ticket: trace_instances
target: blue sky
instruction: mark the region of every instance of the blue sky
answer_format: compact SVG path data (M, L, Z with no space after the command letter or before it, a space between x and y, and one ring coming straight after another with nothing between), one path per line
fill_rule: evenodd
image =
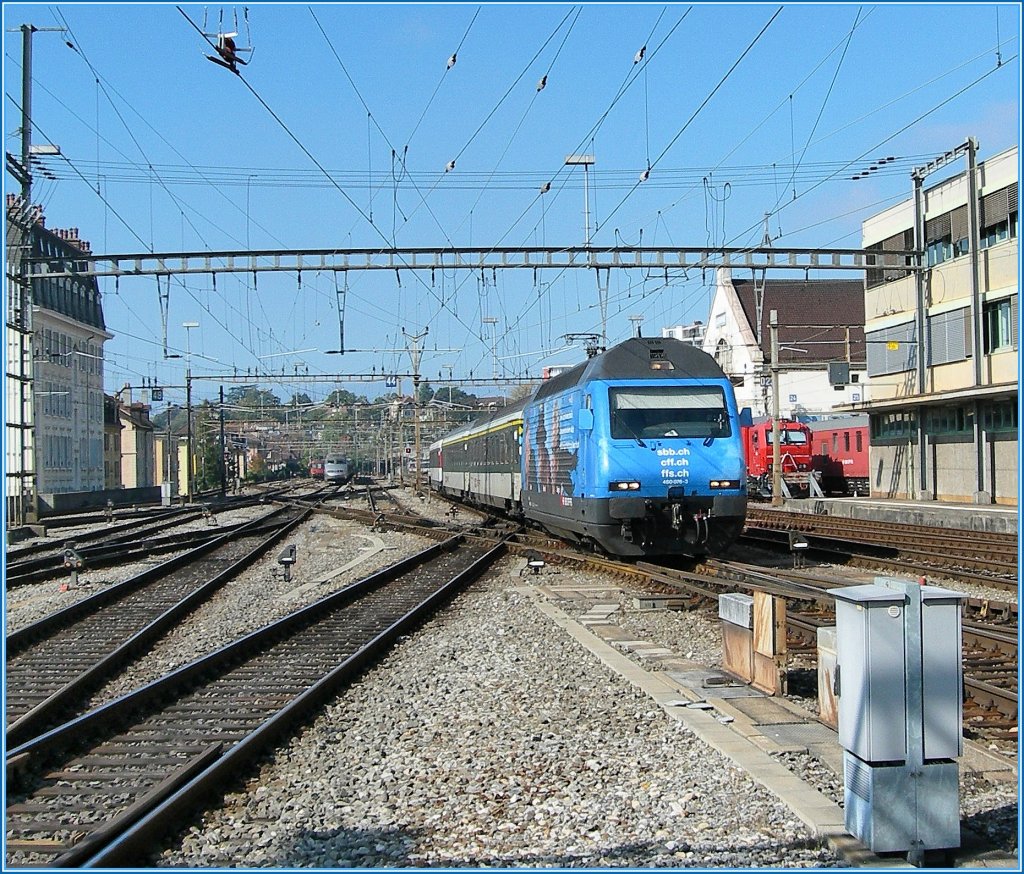
M910 195L910 169L975 135L983 159L1019 142L1019 4L587 5L253 5L246 7L182 5L189 19L206 32L235 29L254 50L241 79L202 58L210 47L174 4L50 5L4 4L4 25L66 26L68 33L39 32L34 39L34 142L56 142L63 152L34 190L51 227L75 227L101 253L350 247L582 245L584 238L583 173L563 167L568 153L594 153L589 192L592 241L597 245L750 245L761 241L765 212L775 246L859 247L861 220ZM428 332L422 365L424 375L533 375L543 364L579 361L582 349L566 350L563 334L601 330L596 280L589 271L496 273L395 274L351 272L345 323L346 348L374 350L327 356L339 343L334 276L317 274L244 276L192 277L171 283L167 351L184 353L186 320L201 323L190 340L194 373L215 374L250 368L294 374L410 370L401 331ZM166 385L183 382L184 360L165 359L156 281L152 277L103 282L105 319L115 339L107 343L107 389L152 378ZM618 271L609 277L608 332L611 343L628 336L631 315L642 316L644 333L707 317L712 276ZM5 148L19 154L21 35L5 34ZM335 386L267 381L265 387L323 397ZM897 160L862 181L849 176L888 155ZM359 393L377 394L384 385L346 385Z

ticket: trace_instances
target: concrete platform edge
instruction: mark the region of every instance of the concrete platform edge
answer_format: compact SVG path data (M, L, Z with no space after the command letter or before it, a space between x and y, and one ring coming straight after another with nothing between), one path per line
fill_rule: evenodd
M666 680L646 670L602 640L592 631L576 622L536 590L527 589L532 595L536 608L615 672L656 701L670 718L683 723L705 742L732 760L747 774L786 804L805 825L847 863L855 867L912 868L904 859L883 859L845 831L843 810L808 785L738 732L718 721L711 711L692 709L672 703L681 700L678 690Z

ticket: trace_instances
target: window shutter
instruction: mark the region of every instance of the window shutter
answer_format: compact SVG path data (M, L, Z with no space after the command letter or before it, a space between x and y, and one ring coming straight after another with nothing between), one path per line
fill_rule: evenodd
M1006 220L1009 214L1009 192L1008 188L1004 188L986 195L982 199L980 221L981 228L985 229Z
M1008 214L1012 214L1018 211L1018 183L1016 181L1007 188L1007 204Z
M949 236L951 228L950 223L950 214L946 213L935 218L925 221L925 237L926 243L930 243L941 240Z
M950 213L951 235L951 241L954 243L968 237L968 222L967 207L966 204L955 209Z
M916 366L916 357L917 347L914 343L916 327L913 321L886 329L867 334L867 367L869 376L877 376L911 370ZM891 350L886 346L887 342L899 342L897 350Z
M868 247L869 250L885 252L906 251L914 249L913 236L913 227ZM880 258L875 262L882 269L866 270L866 283L869 288L880 284L886 281L893 281L907 275L907 271L903 269L893 269L890 264L889 269L884 269L884 258Z
M964 360L967 356L967 351L970 340L970 322L967 316L968 310L964 308L928 318L927 326L929 341L929 365L936 365Z

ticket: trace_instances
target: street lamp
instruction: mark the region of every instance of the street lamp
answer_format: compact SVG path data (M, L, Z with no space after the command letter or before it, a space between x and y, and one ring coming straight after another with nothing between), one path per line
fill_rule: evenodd
M186 402L187 424L186 444L187 478L188 500L191 504L194 500L194 473L193 450L192 407L191 364L191 347L190 342L191 330L200 327L198 322L189 321L181 323L186 332Z

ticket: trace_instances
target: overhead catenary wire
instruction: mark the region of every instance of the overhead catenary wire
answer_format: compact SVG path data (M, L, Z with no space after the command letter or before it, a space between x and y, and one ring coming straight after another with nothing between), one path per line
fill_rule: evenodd
M395 184L394 194L395 200L395 209L397 212L397 181L394 171L394 162L397 158L398 151L374 116L372 111L334 46L330 38L310 6L309 11L332 53L367 113L368 122L375 126L391 150L393 163L391 177ZM414 180L413 186L431 217L444 237L449 240L450 245L454 245L436 215L426 202L425 197ZM405 165L405 153L409 147L407 143L403 151L403 157L399 159L402 169L402 178L410 178ZM397 230L397 222L393 222L391 246L396 246ZM371 207L367 219L373 225L372 212L372 192L370 198ZM368 174L368 179L372 179L372 170ZM403 214L404 224L408 220ZM368 132L368 152L370 150Z
M497 174L497 170L514 141L535 103L542 88L536 88L517 125L508 140L503 150L496 160L494 168L483 183L478 196L470 208L467 218L479 203L485 192L489 189L491 181ZM577 7L575 16L569 26L560 44L540 81L546 83L562 50L582 12L582 7ZM465 219L455 228L455 234L460 229L467 219Z
M419 117L412 131L405 141L406 150L412 141L435 98L447 74L454 66L454 61L466 40L480 12L482 7L478 6L466 30L455 51L450 57L449 61L436 86Z
M813 125L798 159L795 154L795 141L791 146L795 160L789 184L793 186L793 199L796 199L796 175L819 124L825 109L831 96L851 42L861 17L862 7L859 6L855 19L847 37L845 44L827 91ZM791 125L791 140L793 135L792 114L793 110L792 95L790 95ZM780 204L778 200L768 212L775 215Z
M747 55L751 51L782 11L784 7L780 6L740 55L720 80L699 105L650 166L652 170L657 166L686 130L724 84ZM609 221L629 198L643 183L638 181L604 219L604 224Z
M144 160L151 179L155 178L179 210L182 216L201 240L203 235L190 219L185 218L182 202L169 188L159 173L156 172L151 161L118 107L108 92L99 73L87 56L76 34L59 9L57 13L71 40L65 44L82 59L100 86L105 96ZM212 311L189 291L183 281L179 279L179 284L231 337L255 357L256 352L232 333L225 323L221 322ZM274 341L272 324L264 309L264 316L269 327L268 339ZM151 220L152 226L152 188L150 200ZM194 208L189 205L189 210ZM149 250L152 251L152 243Z
M894 132L861 153L855 158L847 162L824 179L811 186L801 193L799 197L805 196L871 154L876 153L881 147L979 84L1002 67L994 66L954 93L948 96ZM759 222L734 237L733 241L747 234L754 228L761 226ZM1004 63L1008 64L1020 56L1015 54Z
M241 74L236 72L236 77L278 124L287 135L327 178L333 186L352 207L382 239L385 245L389 245L389 241L376 225L370 222L368 216L346 191L337 182L320 162L276 112ZM476 337L476 332L459 317L457 313L448 308L446 304L422 279L416 271L410 271L414 279L458 321ZM178 11L209 45L209 39L188 16L179 5ZM403 259L403 266L407 266Z

